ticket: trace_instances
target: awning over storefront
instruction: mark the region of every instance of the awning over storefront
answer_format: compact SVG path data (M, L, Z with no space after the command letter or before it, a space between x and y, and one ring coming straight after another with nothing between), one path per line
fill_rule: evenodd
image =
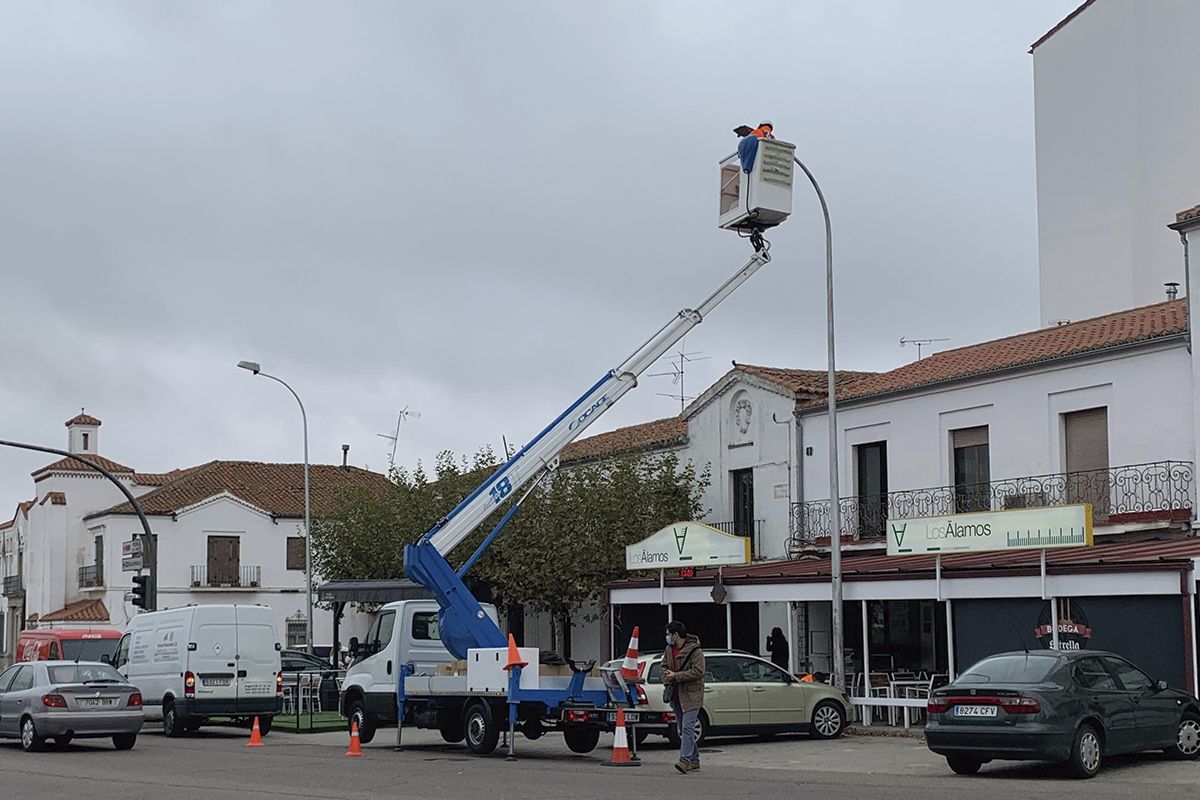
M335 603L360 603L365 604L386 603L400 600L432 598L431 594L421 586L407 579L389 579L385 580L340 580L330 581L318 587L318 602Z
M1101 593L1145 595L1189 593L1182 580L1195 571L1200 560L1200 539L1191 537L1123 542L1101 542L1092 547L1046 552L1045 586L1042 581L1042 550L1032 550L942 556L940 571L935 556L843 555L844 599L934 599L1066 596ZM814 601L830 599L830 561L826 555L724 568L720 575L732 602L773 601ZM718 570L699 570L693 578L667 578L664 591L655 580L634 580L609 585L610 603L712 603L710 593Z

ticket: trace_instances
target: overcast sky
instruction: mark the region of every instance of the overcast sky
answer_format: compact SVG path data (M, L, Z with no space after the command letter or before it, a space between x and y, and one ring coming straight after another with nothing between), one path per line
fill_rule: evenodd
M283 387L234 367L247 358L289 381L307 404L313 462L337 463L347 442L353 463L383 470L390 445L380 437L405 405L423 414L403 427L397 461L409 465L442 449L523 443L683 306L694 305L749 256L748 243L716 228L717 161L736 146L731 127L769 117L819 177L833 212L840 368L886 370L916 357L900 337L949 337L955 347L1038 326L1031 43L1077 5L1077 0L865 1L540 3L294 2L0 2L0 367L0 437L65 447L64 421L83 408L102 419L100 453L142 471L159 471L218 459L301 460L299 409ZM819 209L809 189L797 183L793 218L771 234L774 260L687 338L685 348L711 357L691 365L686 386L693 395L726 372L731 361L819 369L825 366L823 244ZM590 430L596 432L678 413L671 378L648 378ZM49 458L0 449L0 515L34 492L29 473Z

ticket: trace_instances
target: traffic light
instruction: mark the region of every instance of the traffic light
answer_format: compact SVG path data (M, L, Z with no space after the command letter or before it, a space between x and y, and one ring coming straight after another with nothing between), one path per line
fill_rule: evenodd
M132 604L136 607L147 611L150 607L149 590L149 575L137 574L132 579L134 584L132 593L133 595Z

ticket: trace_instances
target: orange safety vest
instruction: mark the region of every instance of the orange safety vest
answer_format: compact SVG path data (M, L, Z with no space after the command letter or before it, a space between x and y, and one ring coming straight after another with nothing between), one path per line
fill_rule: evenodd
M749 134L759 139L774 138L772 133L773 129L771 126L759 126Z

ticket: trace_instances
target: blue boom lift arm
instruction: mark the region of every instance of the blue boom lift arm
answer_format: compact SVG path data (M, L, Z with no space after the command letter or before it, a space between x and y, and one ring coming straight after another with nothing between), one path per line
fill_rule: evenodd
M456 658L466 658L468 649L504 647L507 640L465 585L462 577L504 528L522 502L539 482L557 467L559 454L637 383L637 379L729 295L771 259L760 236L753 240L755 255L695 308L682 310L615 369L606 373L603 377L415 543L405 547L405 570L408 577L431 591L440 605L439 628L442 641ZM447 562L447 555L531 479L535 481L458 571Z

